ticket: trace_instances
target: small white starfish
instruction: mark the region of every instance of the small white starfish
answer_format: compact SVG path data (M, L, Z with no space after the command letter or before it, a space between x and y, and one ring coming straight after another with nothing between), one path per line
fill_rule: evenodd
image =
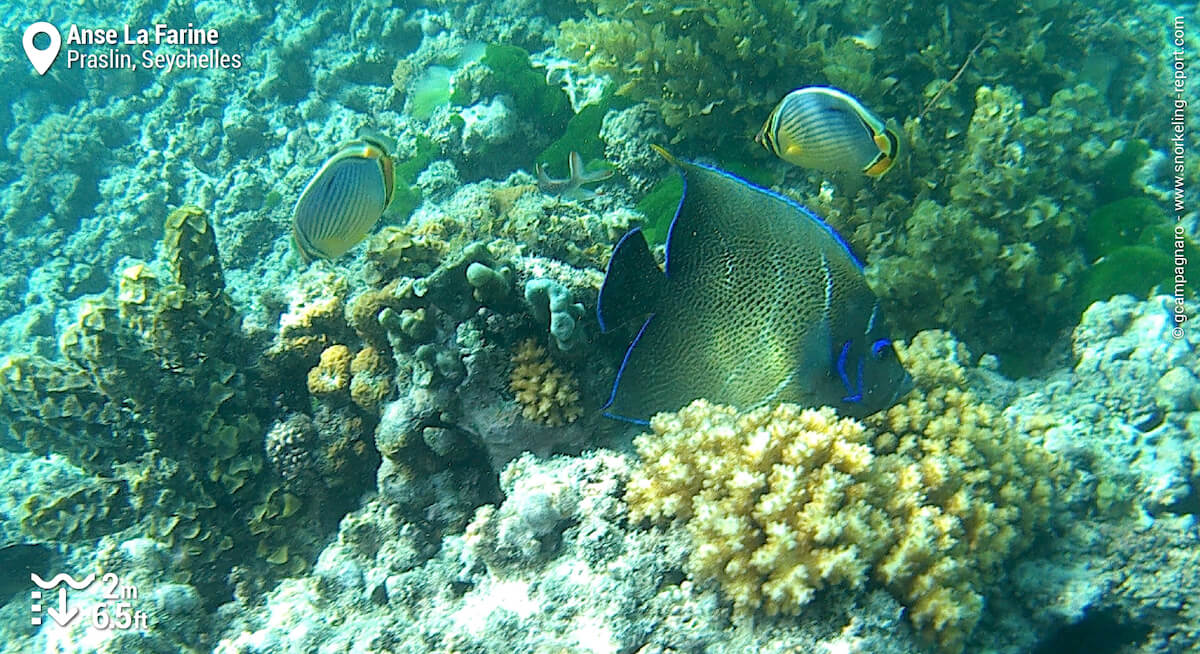
M555 179L548 176L540 164L535 166L538 182L538 187L541 192L571 199L587 200L596 197L600 193L582 187L583 185L603 181L613 176L613 170L607 170L589 172L584 170L583 161L580 155L576 151L571 151L568 158L569 176L564 179Z

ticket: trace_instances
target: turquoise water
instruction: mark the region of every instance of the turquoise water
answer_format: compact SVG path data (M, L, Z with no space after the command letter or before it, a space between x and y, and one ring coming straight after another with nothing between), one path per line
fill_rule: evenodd
M785 652L1183 652L1196 650L1200 491L1200 365L1193 326L1196 251L1194 90L1195 6L1044 1L1011 9L924 1L643 3L530 1L515 3L167 3L12 6L6 11L0 134L0 550L2 651ZM805 257L698 227L716 200L680 212L681 176L652 145L803 205L859 264L836 273L818 253ZM854 120L810 116L804 148L844 139L816 159L767 150L754 139L786 93L810 85L841 89ZM608 287L632 320L603 326L596 314L614 246L638 228L680 295L663 298L650 273ZM853 406L870 388L872 358L893 347L908 374L891 407L866 418ZM636 389L663 417L643 426L604 417L622 379ZM319 193L349 157L358 172L314 203L334 219L293 217L305 189ZM775 406L780 398L832 404L859 424ZM58 573L94 580L86 590L51 582ZM737 406L681 408L681 396Z

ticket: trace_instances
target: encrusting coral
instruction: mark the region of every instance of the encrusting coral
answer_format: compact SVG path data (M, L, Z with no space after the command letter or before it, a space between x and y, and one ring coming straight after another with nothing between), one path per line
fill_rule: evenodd
M554 426L559 426L576 421L582 412L579 403L580 396L577 382L571 374L560 369L541 346L532 339L527 339L519 345L512 358L514 367L510 377L510 389L521 406L523 415L526 419Z
M1000 564L1027 548L1037 530L1051 519L1059 461L1016 430L993 408L962 388L964 374L955 356L967 354L945 334L931 332L920 334L904 352L921 394L863 422L838 418L831 408L805 409L790 404L741 412L699 400L677 412L655 415L649 432L634 440L642 462L626 487L631 519L684 520L694 546L686 569L696 580L715 579L738 611L764 610L768 614L799 612L822 588L833 584L858 589L871 580L884 586L906 606L915 627L947 652L959 652L979 619L983 606L982 590L1000 574Z
M390 375L391 370L386 357L374 347L366 346L356 353L350 365L351 376L349 390L352 401L362 409L377 415L383 402L391 394L392 386Z
M310 393L314 395L330 395L342 392L350 387L352 355L347 345L337 344L327 348L321 353L319 363L309 371L307 378L307 386Z
M327 400L339 398L343 401L347 397L360 407L371 414L378 415L380 406L392 391L391 368L386 358L377 348L367 345L355 353L346 345L338 344L326 348L321 354L318 364L309 370L307 377L307 386L309 393L316 397Z

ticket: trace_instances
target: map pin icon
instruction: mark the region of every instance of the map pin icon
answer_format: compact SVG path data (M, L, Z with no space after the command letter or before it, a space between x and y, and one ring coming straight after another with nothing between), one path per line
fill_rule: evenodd
M38 74L43 75L49 70L59 53L61 45L61 35L55 26L45 21L40 21L32 24L25 30L22 43L25 52ZM50 40L49 46L44 49L37 49L34 44L34 38L39 34L46 34Z

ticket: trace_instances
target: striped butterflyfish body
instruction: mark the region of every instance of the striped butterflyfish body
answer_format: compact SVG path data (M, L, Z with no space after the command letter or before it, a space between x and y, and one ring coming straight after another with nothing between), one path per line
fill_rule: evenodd
M795 165L831 172L860 172L873 177L881 176L893 166L899 154L900 140L896 132L849 94L831 87L804 87L790 92L776 106L755 138L758 143L782 159Z
M385 136L360 133L359 137L340 146L308 183L296 204L293 217L293 239L297 249L306 262L316 258L335 259L363 240L379 220L392 198L394 187L394 164L391 156L392 144Z

